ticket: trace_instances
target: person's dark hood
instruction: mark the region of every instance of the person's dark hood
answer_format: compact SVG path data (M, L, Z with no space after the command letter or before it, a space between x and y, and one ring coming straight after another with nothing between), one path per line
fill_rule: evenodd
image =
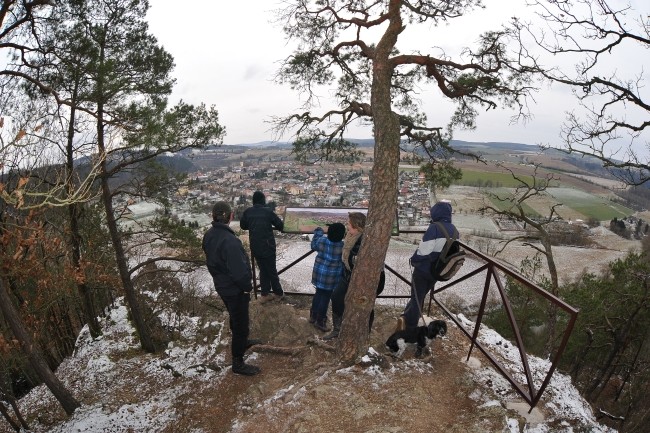
M452 209L450 202L439 202L431 207L430 212L432 222L444 222L451 223Z
M264 205L265 203L265 196L263 192L259 191L255 191L252 198L252 201L254 205Z

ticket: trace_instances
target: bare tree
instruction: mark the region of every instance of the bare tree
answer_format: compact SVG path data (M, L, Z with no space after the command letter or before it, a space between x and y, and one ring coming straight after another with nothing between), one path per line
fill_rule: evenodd
M523 244L530 247L539 253L545 258L550 278L550 290L553 295L558 296L559 290L558 273L553 254L552 245L552 236L547 227L559 218L556 209L563 204L559 203L551 205L547 215L539 217L532 216L526 209L527 201L546 194L546 189L558 180L553 173L548 173L544 178L537 175L539 167L536 165L532 176L517 174L510 168L500 165L504 169L517 181L518 185L511 194L506 197L489 192L488 197L501 204L497 206L487 205L478 211L487 211L493 214L522 222L527 227L533 228L523 235L510 238L503 242L501 249L496 253L503 251L510 243L523 240ZM555 339L555 331L557 319L557 309L554 304L549 307L545 349L546 354L550 353ZM536 239L539 243L530 242Z
M493 31L480 35L477 49L466 48L455 61L440 48L435 47L427 54L405 46L405 52L401 52L400 38L414 29L429 28L428 39L421 45L431 47L438 37L442 43L448 36L441 25L483 6L481 0L445 1L423 1L391 0L384 2L349 0L292 0L277 14L288 39L298 44L296 50L282 65L277 78L307 96L304 112L275 120L279 133L295 132L294 152L300 160L345 160L356 155L354 145L344 138L348 128L356 122L372 125L375 140L374 161L368 218L357 266L350 282L339 346L340 358L349 364L367 352L368 343L367 322L375 300L375 291L388 247L397 201L397 185L400 148L403 139L412 144L423 146L443 143L441 127L430 127L417 99L421 86L428 86L440 98L447 98L457 103L457 110L451 117L449 132L455 127L474 128L477 108L516 107L519 115L526 115L525 97L532 90L525 74L516 68L506 49L503 31ZM334 91L339 106L317 114L310 111L318 101L318 89L334 83L338 85Z
M71 251L70 258L78 276L78 288L83 304L83 312L92 336L96 337L101 334L92 291L84 278L83 242L81 231L83 209L89 201L98 196L98 187L94 185L99 166L88 163L94 144L88 130L89 122L88 115L82 120L77 118L75 105L77 97L73 91L70 97L70 105L55 104L52 98L34 91L34 87L21 85L13 89L14 100L12 104L4 104L3 108L10 113L14 123L21 121L24 136L10 145L6 153L13 153L16 157L8 168L13 174L29 179L24 188L13 190L14 194L20 193L23 199L20 204L13 199L13 204L24 210L39 207L67 207L68 218L64 225L68 234L67 239ZM38 74L43 82L49 81L45 68L38 68ZM77 71L65 71L63 75L73 80L79 75Z
M579 0L572 2L560 0L529 0L529 6L534 7L546 26L515 20L513 27L522 47L522 64L554 83L568 85L578 99L581 110L568 112L561 132L566 150L572 153L595 157L615 176L630 185L640 185L650 180L650 102L645 87L648 83L645 59L650 45L650 3L643 1L632 1L632 5L610 0ZM633 62L622 54L638 53Z
M47 386L61 405L67 414L70 415L81 405L72 394L56 376L49 367L38 345L35 344L31 336L24 325L6 289L4 282L0 278L0 310L27 357L35 371Z

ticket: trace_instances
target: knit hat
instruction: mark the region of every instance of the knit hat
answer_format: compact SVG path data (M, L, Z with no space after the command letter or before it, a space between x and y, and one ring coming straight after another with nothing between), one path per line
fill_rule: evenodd
M253 204L265 204L265 196L263 192L259 191L255 191L253 195L252 200Z
M345 235L345 226L341 223L337 223L329 224L327 232L328 239L333 242L338 242L342 241Z

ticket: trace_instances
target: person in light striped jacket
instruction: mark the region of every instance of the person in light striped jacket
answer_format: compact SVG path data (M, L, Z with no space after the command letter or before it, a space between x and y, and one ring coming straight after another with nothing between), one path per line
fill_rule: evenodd
M441 223L450 235L458 231L452 223L452 205L447 201L440 201L431 207L430 211L431 219L430 224L423 236L418 248L409 260L413 269L412 278L411 297L398 321L396 330L401 330L415 328L422 313L422 309L425 297L434 286L437 281L431 272L432 265L438 258L446 242L446 236L435 222Z

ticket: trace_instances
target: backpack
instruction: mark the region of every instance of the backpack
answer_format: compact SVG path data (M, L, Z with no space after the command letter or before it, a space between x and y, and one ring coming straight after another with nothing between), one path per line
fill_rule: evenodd
M431 272L434 278L438 281L446 281L452 278L464 264L466 254L464 250L462 249L458 240L458 232L454 227L453 237L450 237L443 224L436 222L435 223L445 236L446 240L445 244L437 260L431 264Z

